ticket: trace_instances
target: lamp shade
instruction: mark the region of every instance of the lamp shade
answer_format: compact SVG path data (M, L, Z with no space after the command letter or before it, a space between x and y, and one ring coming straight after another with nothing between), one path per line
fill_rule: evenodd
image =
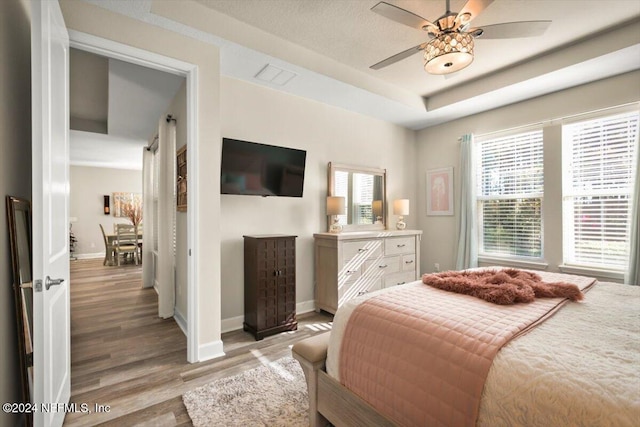
M345 198L338 196L329 196L326 203L327 215L343 215L345 212Z
M377 216L382 216L382 211L383 209L382 204L382 200L373 200L372 203L372 211L374 216L379 217Z
M395 215L409 215L409 199L397 199L399 200L394 200L393 205L393 211Z

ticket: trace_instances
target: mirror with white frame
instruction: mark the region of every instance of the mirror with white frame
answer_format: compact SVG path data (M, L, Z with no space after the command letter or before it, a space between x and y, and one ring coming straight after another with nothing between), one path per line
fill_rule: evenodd
M345 213L337 216L343 231L385 230L387 221L386 180L386 170L382 169L330 163L328 169L328 196L345 197ZM328 227L334 218L328 217Z

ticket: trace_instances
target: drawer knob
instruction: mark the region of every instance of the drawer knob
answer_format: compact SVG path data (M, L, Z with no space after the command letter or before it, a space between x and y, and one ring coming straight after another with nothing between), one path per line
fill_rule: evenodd
M347 269L346 274L352 274L356 273L356 271L348 270Z
M369 248L360 248L359 247L358 252L362 253L360 252L365 252L369 250Z
M400 282L395 285L402 285L406 283L407 282L402 281L404 282Z
M406 264L410 264L414 262L413 260L409 260L405 261Z
M397 247L399 248L404 247L407 245L405 244L398 244Z
M379 268L386 268L389 266L387 265L379 265Z
M362 291L358 292L357 296L361 296L367 293L367 291Z

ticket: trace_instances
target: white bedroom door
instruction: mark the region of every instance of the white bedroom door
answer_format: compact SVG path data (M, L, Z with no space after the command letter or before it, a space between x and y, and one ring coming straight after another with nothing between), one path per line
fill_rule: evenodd
M65 414L65 407L70 397L70 310L68 213L69 182L68 103L68 76L69 40L61 10L57 1L44 1L32 0L31 42L32 54L32 187L34 310L34 324L33 397L38 409L33 415L35 427L62 426Z

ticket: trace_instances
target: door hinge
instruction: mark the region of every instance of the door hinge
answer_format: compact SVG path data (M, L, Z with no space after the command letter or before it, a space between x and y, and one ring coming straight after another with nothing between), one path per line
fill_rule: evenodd
M34 288L35 292L42 292L42 280L35 280L35 284Z

